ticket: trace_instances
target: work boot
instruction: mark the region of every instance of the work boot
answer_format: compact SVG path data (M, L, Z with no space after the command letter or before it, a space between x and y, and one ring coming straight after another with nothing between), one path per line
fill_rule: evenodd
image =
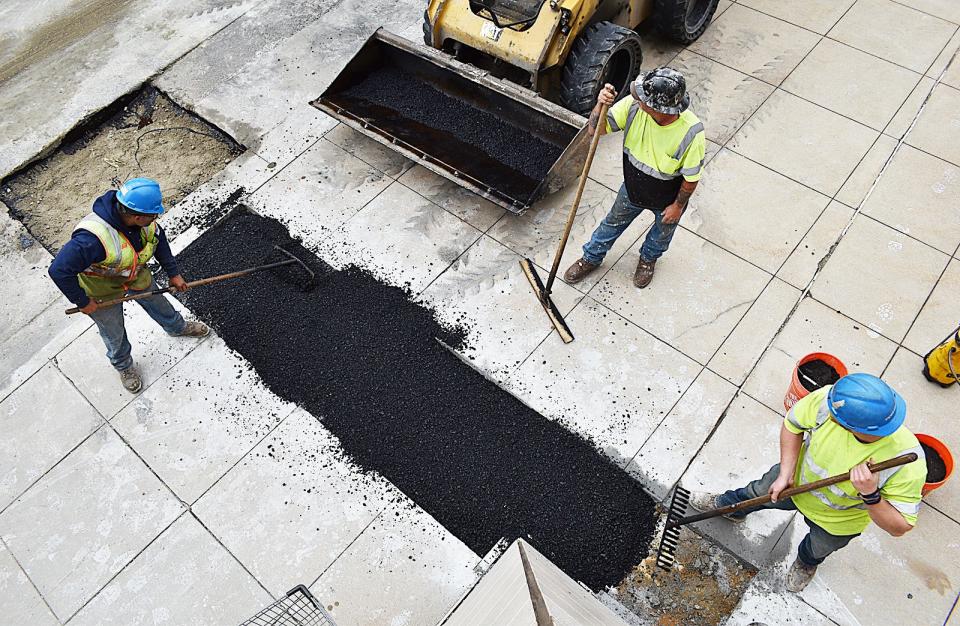
M194 321L189 321L181 332L175 336L182 337L206 337L209 333L209 327L202 323Z
M642 289L649 285L653 277L655 268L656 260L650 261L646 261L641 256L635 273L633 281L636 287Z
M134 394L138 393L142 388L142 380L139 374L133 366L119 372L122 384L127 391Z
M719 494L706 492L692 492L690 500L690 506L700 512L705 512L719 508L724 505L718 503ZM731 515L723 515L724 518L737 523L742 523L746 516L735 517Z
M796 593L801 592L813 578L817 570L817 566L809 566L805 564L798 558L796 558L787 572L786 583L787 590Z
M582 258L579 259L567 269L564 275L564 281L570 284L575 284L579 282L599 267L599 264L590 263Z

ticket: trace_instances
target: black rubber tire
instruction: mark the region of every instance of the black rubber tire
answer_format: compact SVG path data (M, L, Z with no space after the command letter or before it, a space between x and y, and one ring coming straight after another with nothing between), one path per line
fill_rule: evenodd
M637 32L609 22L604 21L588 26L577 38L564 66L560 90L560 100L564 107L586 117L595 106L597 96L604 83L614 84L620 98L627 95L630 82L635 79L640 69L642 58L641 40Z
M431 25L429 21L429 15L428 10L424 10L423 17L422 27L424 43L429 47L433 47L432 36L432 29Z
M674 42L685 45L689 44L697 40L705 31L717 9L719 0L655 0L655 6L653 14L654 23L660 33Z

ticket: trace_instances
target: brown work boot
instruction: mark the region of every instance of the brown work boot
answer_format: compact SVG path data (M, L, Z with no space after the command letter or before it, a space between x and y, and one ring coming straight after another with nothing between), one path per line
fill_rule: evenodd
M656 260L650 261L646 261L641 256L635 273L633 281L636 287L643 289L649 285L654 275Z
M182 337L206 337L209 333L209 327L202 323L194 321L189 321L186 325L183 330L175 336Z
M588 262L581 258L579 259L567 269L564 275L565 282L572 284L578 283L599 267L599 264L593 264Z
M800 593L809 583L813 578L817 570L817 566L809 566L801 562L799 558L796 558L787 573L786 582L786 589L794 593Z
M142 388L142 380L135 367L132 366L119 372L121 381L125 389L129 392L135 394L139 392Z

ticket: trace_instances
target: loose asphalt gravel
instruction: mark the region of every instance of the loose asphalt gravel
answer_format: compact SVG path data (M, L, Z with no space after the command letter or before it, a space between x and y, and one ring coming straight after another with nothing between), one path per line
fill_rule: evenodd
M412 301L406 291L383 283L355 267L335 272L291 238L279 222L240 211L199 237L177 257L185 275L195 279L276 259L272 246L279 243L308 262L321 275L315 287L305 292L297 270L287 277L270 272L196 289L181 296L189 309L213 327L229 347L246 357L272 392L311 411L339 440L346 454L363 469L383 475L479 555L485 555L500 539L526 538L566 572L596 590L615 584L647 555L656 519L654 503L638 483L583 439L520 402L444 348L437 339L457 347L467 340L469 329L443 327L430 310Z

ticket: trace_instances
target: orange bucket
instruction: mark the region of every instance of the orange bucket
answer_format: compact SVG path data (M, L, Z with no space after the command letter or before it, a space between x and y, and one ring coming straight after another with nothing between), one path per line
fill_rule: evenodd
M950 451L944 443L936 438L929 435L916 433L915 435L920 442L926 446L933 449L940 457L945 466L945 475L942 480L935 482L926 482L922 490L924 496L943 485L952 474L954 463L952 455Z
M817 352L806 355L799 360L794 368L790 385L785 395L784 402L785 409L789 411L796 402L807 395L813 390L807 388L802 384L799 371L800 366L810 362L818 360L822 361L828 365L841 377L846 376L848 371L844 363L834 356L826 353Z

